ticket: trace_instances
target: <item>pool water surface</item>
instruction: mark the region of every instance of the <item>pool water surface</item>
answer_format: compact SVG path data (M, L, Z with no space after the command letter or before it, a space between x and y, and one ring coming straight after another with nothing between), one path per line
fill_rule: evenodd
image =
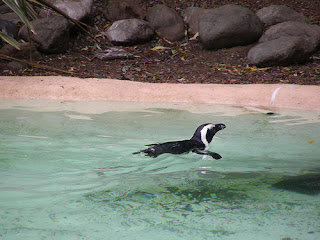
M244 239L315 240L320 238L320 112L313 112L220 105L105 102L85 102L30 100L2 100L0 107L0 239L160 239L217 239L225 240ZM131 153L144 148L144 144L189 139L199 125L209 122L226 124L227 128L217 133L208 150L219 153L223 158L217 161L194 154L174 155L164 154L155 159Z

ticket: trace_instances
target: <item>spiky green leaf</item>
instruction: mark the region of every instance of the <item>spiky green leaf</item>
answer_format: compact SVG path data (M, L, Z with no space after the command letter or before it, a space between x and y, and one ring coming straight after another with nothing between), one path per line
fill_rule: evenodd
M9 36L1 31L0 32L0 37L5 41L17 49L20 50L20 44L13 38Z
M24 24L33 32L34 32L34 30L30 22L27 17L26 13L22 10L22 8L18 6L14 0L3 0L5 4L11 8L19 17Z

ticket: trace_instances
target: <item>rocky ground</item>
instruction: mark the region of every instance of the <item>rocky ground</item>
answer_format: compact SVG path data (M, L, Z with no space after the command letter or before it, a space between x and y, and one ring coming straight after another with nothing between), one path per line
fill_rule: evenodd
M248 65L246 57L249 50L253 45L236 47L228 49L222 49L215 51L204 50L198 40L190 40L191 36L187 36L183 41L172 44L158 37L146 44L123 48L136 56L132 59L103 61L96 58L94 54L99 50L95 41L89 36L84 33L75 32L68 52L64 54L34 56L34 66L25 68L17 67L13 64L9 65L10 61L4 59L0 60L0 75L57 75L85 77L111 78L145 82L182 83L226 83L230 84L277 83L283 83L315 85L320 85L320 52L314 54L310 61L300 65L282 67L260 68ZM314 24L320 24L320 0L257 0L253 1L237 0L154 0L147 3L144 7L148 8L156 4L164 3L180 12L188 6L197 6L205 8L213 8L229 3L241 5L255 11L271 4L283 4L303 14ZM95 0L93 12L90 18L85 21L91 27L90 31L95 38L102 50L111 46L101 33L111 24L105 20L102 12L106 2L102 0Z

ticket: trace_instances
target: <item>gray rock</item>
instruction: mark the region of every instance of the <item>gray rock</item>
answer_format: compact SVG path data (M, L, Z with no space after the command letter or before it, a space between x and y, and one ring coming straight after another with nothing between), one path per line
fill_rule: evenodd
M9 21L3 20L0 19L0 31L1 31L7 35L13 38L17 39L18 37L18 29L15 24Z
M104 11L104 14L107 19L112 22L118 20L135 18L140 19L144 19L144 18L146 14L146 10L141 7L142 0L110 0Z
M206 9L198 7L189 7L185 9L185 10L182 14L183 19L186 24L188 27L189 32L193 35L199 32L199 18L213 9Z
M102 52L99 52L95 54L96 57L101 60L106 60L123 59L130 59L134 58L134 55L131 53L123 49L117 48L112 47L107 49Z
M154 32L149 23L143 20L137 19L123 19L125 20L120 20L113 23L111 27L106 31L106 35L110 42L120 45L132 45L142 43L149 41L153 38L154 34Z
M282 37L294 36L297 37L302 37L305 43L304 44L306 48L310 48L309 52L314 52L318 49L320 48L320 26L316 25L313 25L302 22L287 21L287 22L280 23L272 26L266 31L264 33L259 40L260 43L273 40Z
M14 70L23 70L27 68L27 65L24 64L19 62L13 61L9 63L8 64L8 68Z
M9 6L5 4L1 5L1 1L0 3L0 14L4 14L7 13L12 12L12 10Z
M288 21L297 21L301 22L310 23L308 19L301 14L286 6L282 5L270 5L270 6L260 9L256 14L260 19L263 23L269 24L272 25L283 22Z
M146 16L146 20L150 23L153 29L159 32L161 36L170 41L178 41L183 39L185 35L185 31L183 19L182 18L175 10L168 7L166 5L158 4L149 9L149 10Z
M22 23L22 22L18 15L14 13L7 13L3 14L0 14L0 20L4 20L9 21L15 24Z
M263 29L263 25L259 18L250 10L239 6L230 4L215 9L211 11L206 14L200 19L199 26L199 35L202 43L205 48L210 49L216 49L232 47L236 46L249 44L259 39L262 33Z
M46 53L62 53L66 51L69 45L69 30L71 26L70 22L61 16L56 16L48 18L37 19L31 22L37 34L31 34L31 39L36 48L41 52ZM28 33L26 25L19 30L19 35L23 40L28 41Z
M33 45L28 43L29 42L25 42L20 44L20 50L18 50L12 46L8 44L4 45L0 50L0 54L20 59L26 59L26 60L30 59L30 53L31 53L33 58L36 58L40 56L40 54Z
M259 40L260 43L249 51L248 56L249 63L255 65L262 66L289 65L293 63L301 63L305 61L320 48L320 26L308 24L304 22L287 21L272 26L263 34Z
M80 20L86 18L91 12L93 4L93 0L46 0L67 14L72 18L76 20ZM42 10L40 14L43 17L51 17L57 14L50 10Z
M248 53L248 60L249 64L252 64L260 67L264 67L282 65L282 66L289 65L295 63L300 63L307 60L312 54L304 47L304 41L302 37L280 37L280 38L262 43L259 44L252 48Z

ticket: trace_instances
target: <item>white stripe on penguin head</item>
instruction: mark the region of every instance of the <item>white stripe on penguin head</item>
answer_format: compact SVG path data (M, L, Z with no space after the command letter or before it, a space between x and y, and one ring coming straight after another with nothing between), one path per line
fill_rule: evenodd
M209 144L206 137L207 133L207 131L213 128L214 127L216 126L212 124L207 124L209 125L204 126L202 130L200 131L201 139L202 142L205 146L205 150L207 150L207 149L209 145Z

